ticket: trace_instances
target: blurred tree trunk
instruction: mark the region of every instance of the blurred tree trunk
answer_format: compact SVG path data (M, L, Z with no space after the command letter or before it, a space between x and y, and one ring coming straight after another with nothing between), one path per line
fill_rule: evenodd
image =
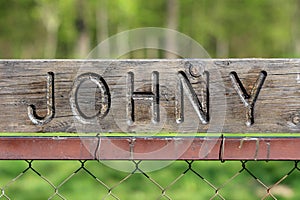
M179 10L179 4L178 0L168 0L167 3L167 28L170 29L177 30L178 26ZM175 50L178 48L177 46L175 34L168 34L166 38L166 50ZM169 52L166 52L165 55L166 58L177 58L177 55L174 54Z
M227 58L229 55L229 41L227 40L221 39L217 39L216 44L216 57L221 58Z
M147 50L146 48L146 52L145 54L146 58L153 59L159 58L159 51L161 50L157 49L152 49L148 48ZM147 39L146 37L146 45L147 47L152 46L159 46L158 42L159 44L159 42L157 38L152 37L148 37Z
M300 56L300 0L296 0L295 3L295 12L293 17L292 28L293 39L294 53L296 56Z
M95 8L95 19L96 35L97 45L103 41L107 39L108 39L109 35L108 15L108 4L107 0L98 0L100 1L96 1ZM95 55L95 51L93 54L94 58L95 56L99 58L106 57L109 55L110 55L110 45L107 45L105 49L106 49L106 55L97 55L99 54L98 50Z
M40 6L41 4L40 10L40 14L42 23L43 23L46 28L47 34L44 49L44 58L55 58L56 56L57 44L58 30L60 23L59 17L58 14L58 5L55 3L51 1L40 1Z
M78 33L78 39L77 43L75 47L75 57L80 58L86 58L90 50L90 37L88 29L87 18L88 15L86 5L87 5L85 1L83 0L77 0L77 8L76 6L77 12L76 25L76 29Z
M108 15L107 11L108 9L107 4L107 0L103 0L101 1L97 1L96 6L97 4L96 11L96 27L97 35L96 33L97 38L97 42L99 43L104 40L108 38L109 34L108 25Z

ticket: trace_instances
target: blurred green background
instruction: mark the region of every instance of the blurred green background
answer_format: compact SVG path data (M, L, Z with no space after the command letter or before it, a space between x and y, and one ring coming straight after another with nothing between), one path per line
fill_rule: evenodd
M79 161L42 161L36 160L31 163L32 168L28 168L28 164L24 161L0 161L0 183L3 194L7 195L11 199L23 199L34 200L47 199L57 192L64 198L60 198L57 194L52 199L111 199L150 200L159 199L166 200L170 198L175 200L190 199L204 200L209 199L223 199L218 196L214 196L217 189L219 194L225 199L234 200L247 200L262 199L267 193L267 188L273 186L270 191L274 197L268 196L263 199L283 199L298 200L300 197L299 182L300 178L299 168L295 168L295 162L291 161L272 161L268 162L260 161L251 161L246 163L244 169L241 162L237 161L227 161L223 163L215 161L195 161L189 170L189 165L184 161L177 161L166 167L159 170L143 174L138 171L133 174L121 171L117 171L97 161L87 161L84 165L84 169ZM142 171L149 161L142 161L143 165L139 165ZM122 165L125 161L114 161L116 165ZM118 198L108 195L110 190ZM131 165L134 172L135 166L130 160ZM280 180L280 184L272 186ZM161 196L164 191L167 196ZM105 184L109 189L104 186Z
M140 0L49 0L0 0L0 58L85 58L90 51L100 42L112 35L126 30L143 27L163 27L177 30L191 37L200 43L213 58L238 57L300 57L300 0L294 0L161 0L154 0L150 1Z
M292 58L300 56L300 0L155 0L149 1L139 0L10 0L0 0L0 59L39 58L85 58L96 45L107 38L117 33L131 29L143 27L163 27L177 30L191 37L201 44L213 58L270 57L279 57ZM266 191L247 171L242 168L240 162L197 162L194 169L217 186L221 186L231 177L242 170L242 174L228 184L220 193L227 199L260 199ZM0 161L0 186L11 199L47 199L54 193L54 189L32 169L27 170L23 176L22 172L29 166L25 161ZM108 191L82 168L74 177L61 186L58 192L68 199L102 199ZM167 194L174 199L210 199L216 192L190 171L168 190ZM121 199L156 199L161 191L142 174L136 174L112 191ZM33 161L33 168L52 182L57 186L81 166L79 161ZM248 163L252 173L269 186L277 182L294 167L294 162L252 162ZM272 191L277 199L300 199L300 184L299 170L297 169ZM109 168L98 162L88 162L86 166L94 175L100 178L103 182L111 187L128 175L128 173L120 172ZM187 169L187 164L181 161L161 170L148 174L165 188ZM135 58L135 54L131 54L129 58ZM61 199L57 195L53 199ZM159 54L160 59L165 56ZM13 179L21 174L20 178Z

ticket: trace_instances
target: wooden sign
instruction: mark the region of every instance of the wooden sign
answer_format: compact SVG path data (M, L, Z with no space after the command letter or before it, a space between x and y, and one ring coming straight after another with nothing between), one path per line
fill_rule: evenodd
M234 59L218 60L184 59L182 60L4 60L0 61L0 132L101 132L156 133L220 132L241 133L248 132L264 133L271 132L300 132L300 59Z
M0 60L0 159L172 159L205 159L224 160L229 159L246 160L299 159L300 103L300 59L179 59L177 60ZM93 137L78 137L74 134L70 138L70 133L91 133Z

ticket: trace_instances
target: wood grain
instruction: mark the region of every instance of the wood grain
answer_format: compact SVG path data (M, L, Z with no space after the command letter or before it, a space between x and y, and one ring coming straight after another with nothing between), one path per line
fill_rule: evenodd
M189 132L260 133L295 133L300 131L300 59L184 59L182 60L0 60L0 132L12 133L17 132L71 132L93 132L98 133L102 132L135 133L146 132L152 135L158 132L163 133L178 132L182 133ZM51 108L51 101L47 100L47 90L47 77L49 72L54 73L54 117L44 123L37 124L30 119L28 113L28 107L34 105L36 109L36 117L44 118ZM255 100L253 111L253 123L247 127L247 106L238 92L230 75L234 71L245 90L244 99ZM98 76L94 79L87 79L80 84L78 77L82 74L98 74L100 78L98 89L95 88ZM252 97L256 90L256 84L261 72L266 72L266 76L257 97ZM209 113L207 124L195 110L199 106L203 116ZM74 105L78 105L87 118L80 117ZM188 82L196 95L196 100L192 93L188 92ZM180 73L184 74L189 82L180 79ZM134 122L127 122L130 117L134 117ZM130 73L134 74L133 79L128 78ZM178 120L181 115L185 117L183 121ZM153 72L157 73L157 77L152 75ZM130 83L133 88L130 94ZM179 91L182 86L182 95ZM75 104L74 94L77 99ZM201 104L196 104L198 99Z

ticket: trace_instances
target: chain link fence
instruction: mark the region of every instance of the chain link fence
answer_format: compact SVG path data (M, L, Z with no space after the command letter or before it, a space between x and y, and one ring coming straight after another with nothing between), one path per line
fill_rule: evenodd
M0 176L1 192L0 199L250 199L300 199L299 183L300 177L299 161L228 161L224 162L216 161L176 161L164 168L153 172L146 172L145 167L151 162L147 161L106 161L104 162L87 160L71 161L14 160L2 160L0 163ZM121 165L125 162L130 162L131 166L129 173L116 170L106 166L105 162L112 162L116 165Z

